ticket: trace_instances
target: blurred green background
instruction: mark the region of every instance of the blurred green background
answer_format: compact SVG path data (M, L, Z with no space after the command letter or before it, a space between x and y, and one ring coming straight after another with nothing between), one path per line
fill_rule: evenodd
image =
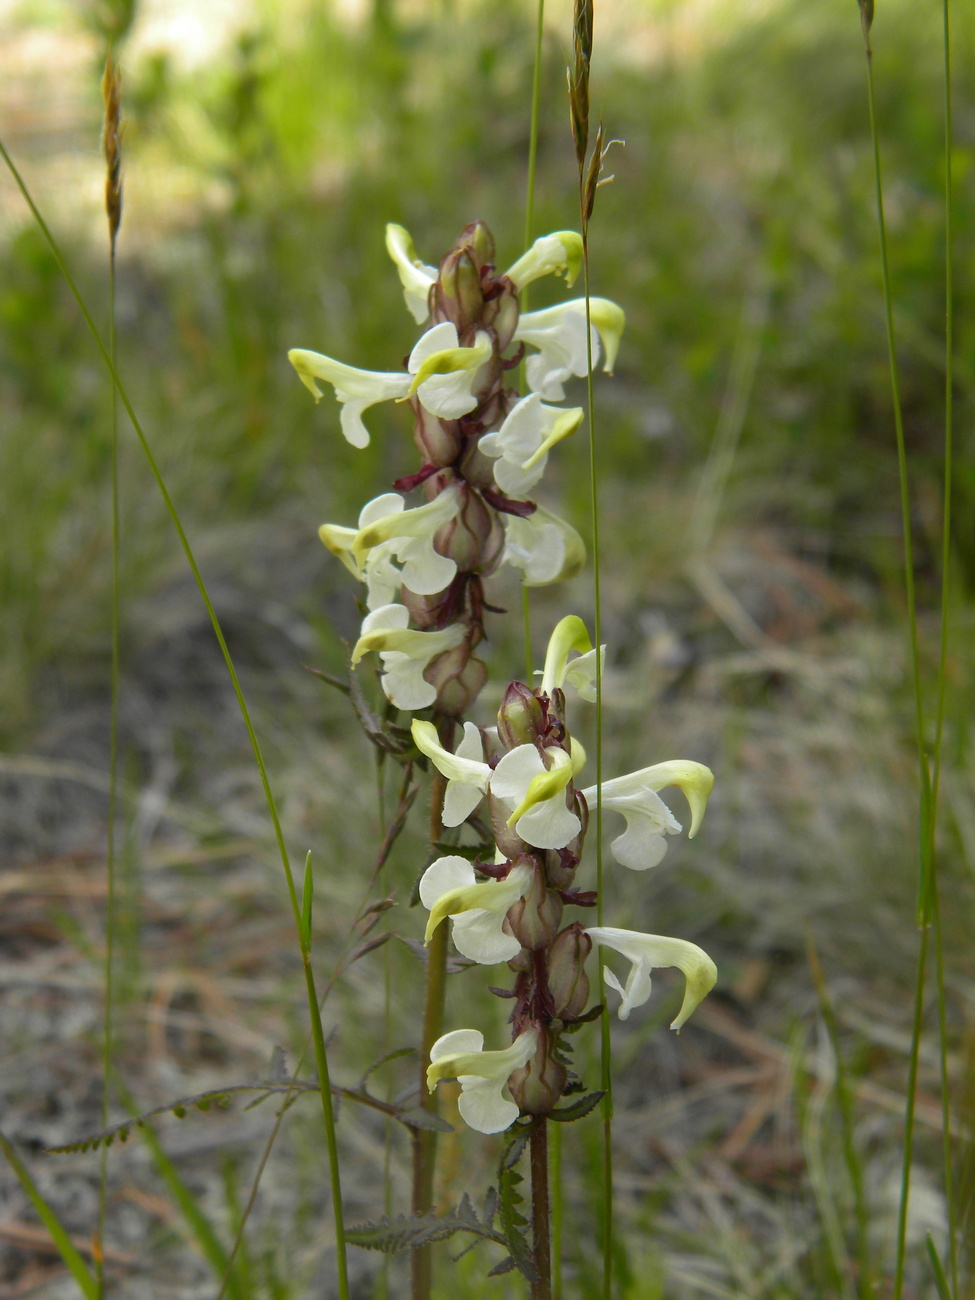
M621 1295L852 1295L853 1214L830 1062L806 955L810 939L825 966L857 1090L857 1128L878 1274L890 1265L915 947L916 776L898 493L862 41L855 3L632 0L597 10L592 100L616 146L592 225L593 290L622 304L629 319L615 378L597 380L610 774L679 754L710 763L719 777L706 831L646 880L613 881L610 916L701 941L723 972L712 1020L665 1041L665 1011L620 1035L621 1194L627 1226ZM524 2L216 4L15 1L1 6L0 130L58 236L98 322L108 325L98 82L109 36L123 69L125 207L118 251L118 360L238 657L295 850L322 859L322 970L353 917L376 815L369 751L344 709L302 666L338 671L358 621L348 576L315 539L322 520L352 524L362 503L417 466L403 411L375 407L367 452L346 445L330 395L316 408L285 359L290 346L313 348L363 368L395 369L415 338L382 237L387 220L404 224L433 264L470 219L490 223L504 267L522 251L535 13ZM295 952L245 739L204 614L136 442L122 424L122 728L126 790L122 973L125 1069L145 1104L260 1063L266 1045L299 1037L300 1014L280 1006L298 988ZM100 362L44 241L7 177L0 178L0 510L0 757L7 871L103 871L110 613L109 390ZM921 655L929 685L937 663L944 393L943 67L940 7L883 0L874 25L875 68L915 533ZM971 733L975 596L975 11L954 6L956 447L949 700L940 828L951 1041L962 1107L975 985L970 946L975 829ZM102 899L92 883L88 903L10 886L9 959L30 965L55 954L87 971L64 1132L91 1124ZM576 225L575 178L563 73L572 12L565 2L547 5L535 233ZM303 1168L300 1196L281 1174L260 1221L306 1253L290 1273L270 1246L257 1294L298 1294L328 1256L315 1228L321 1170ZM920 1247L926 1227L944 1238L934 1057L925 1055L912 1254L915 1294L928 1294ZM47 984L15 1016L10 1097L27 1136L47 1132L31 1098L49 1031L37 1028ZM590 1293L595 1211L584 1180L595 1140L570 1133L571 1293ZM341 988L335 1013L373 1026L339 1039L339 1072L367 1065L382 1034L379 965ZM580 438L558 449L541 498L588 533L587 451ZM522 672L519 591L500 578L493 597L513 613L489 626L496 682ZM533 601L536 656L561 613L592 614L591 579ZM234 1160L249 1179L256 1148L232 1135L222 1156L196 1168L198 1184L223 1205ZM403 901L423 851L421 816L398 847L390 885ZM169 1013L203 1018L197 1050L183 1043ZM175 1270L192 1268L162 1229L151 1240ZM229 1040L213 1029L218 994L235 1005ZM959 1139L956 1177L967 1206L969 1148ZM317 1137L310 1121L288 1157L297 1167ZM564 295L556 282L533 289L533 307ZM240 992L252 974L266 993Z

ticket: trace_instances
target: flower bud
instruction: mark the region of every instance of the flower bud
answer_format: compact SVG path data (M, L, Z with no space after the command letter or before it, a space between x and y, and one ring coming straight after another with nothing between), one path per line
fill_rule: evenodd
M460 511L435 535L434 545L437 552L455 561L459 572L492 573L499 565L504 545L504 532L496 511L487 505L479 494L465 487Z
M592 940L579 923L574 923L559 934L548 953L548 983L554 1006L554 1015L564 1020L575 1020L584 1013L589 997L589 983L585 968L585 962L592 948Z
M441 419L426 410L417 396L409 399L415 417L413 434L415 445L426 463L446 467L454 464L463 444L463 439L459 421Z
M480 268L468 247L452 249L441 262L439 275L433 291L434 310L432 316L434 322L450 321L454 323L460 336L471 326L480 323L484 306Z
M490 324L495 331L499 353L503 353L510 344L518 325L519 315L519 305L517 296L509 281L502 279L500 282L504 287L497 297L487 304L488 309L485 313L485 324Z
M513 1072L508 1081L508 1086L514 1101L524 1114L547 1115L555 1109L567 1083L567 1069L554 1058L556 1038L539 1026L537 1030L539 1036L537 1050L527 1065Z
M508 927L524 948L531 950L545 950L555 941L562 918L563 902L557 894L549 890L542 871L536 867L535 876L527 893L510 908L507 917ZM535 860L529 857L522 860L535 864Z
M507 687L498 714L498 733L500 741L505 750L511 750L524 743L536 743L544 726L544 716L541 704L531 689L523 683L515 681Z
M424 679L437 688L437 696L433 706L436 711L451 717L458 717L468 712L487 680L487 670L484 662L474 656L469 640L465 639L460 645L443 653L433 660L424 673Z

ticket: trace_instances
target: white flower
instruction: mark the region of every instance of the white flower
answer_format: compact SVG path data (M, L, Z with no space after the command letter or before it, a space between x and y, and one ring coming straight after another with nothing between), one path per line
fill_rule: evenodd
M493 964L512 959L521 949L520 942L502 929L507 911L529 891L534 873L529 866L515 866L504 880L477 883L474 869L470 862L456 854L436 859L420 878L419 891L421 902L431 912L423 941L428 944L435 930L449 916L453 918L453 938L455 946L465 956L481 964Z
M524 497L540 479L546 466L549 450L559 441L578 429L584 418L584 410L580 407L565 411L556 407L544 405L538 392L523 398L511 409L499 430L484 435L477 444L483 453L497 459L493 474L499 487L508 497Z
M337 400L342 404L340 419L343 434L349 443L358 448L365 448L370 442L370 436L362 420L362 413L371 406L382 401L405 398L410 392L410 377L400 374L367 371L348 366L322 354L302 349L291 349L287 355L302 381L319 402L322 394L315 380L323 380L334 387Z
M650 974L653 967L678 967L684 975L686 982L685 993L681 1008L670 1028L678 1031L717 981L717 969L711 958L697 945L684 940L609 927L588 927L586 932L596 944L612 948L632 962L625 988L611 970L604 968L604 975L608 984L621 994L622 1000L618 1014L621 1020L627 1018L633 1008L643 1005L650 998L651 988Z
M564 396L563 384L572 376L584 377L588 370L586 327L586 299L576 299L556 306L522 315L513 338L539 348L538 354L528 357L526 371L529 386L548 401L561 401ZM598 363L601 341L605 355L604 371L612 373L625 321L624 312L614 303L604 298L589 298L593 364Z
M431 1048L431 1061L427 1071L428 1086L431 1092L441 1079L457 1077L463 1093L457 1103L461 1116L470 1127L482 1133L491 1134L503 1131L519 1116L519 1107L502 1095L511 1073L526 1066L538 1050L538 1030L530 1029L521 1034L509 1048L499 1051L483 1051L483 1034L476 1030L462 1029L448 1033L437 1040Z
M366 554L364 565L359 562L354 549L357 538L362 530L390 514L403 509L403 499L396 493L385 493L365 504L358 517L358 529L324 523L319 529L319 536L324 544L358 580L365 581L367 588L367 607L371 610L394 601L402 583L402 574L393 562L394 548L389 542L377 545Z
M396 266L403 289L406 304L417 323L422 324L429 315L428 299L430 289L437 279L437 269L423 264L417 257L412 238L402 226L391 223L386 226L386 248Z
M583 248L581 236L576 231L560 231L537 238L533 244L508 270L505 274L519 290L539 278L548 274L564 272L567 285L571 286L577 278L583 259Z
M492 346L490 337L485 331L477 331L474 347L459 347L456 326L447 320L435 326L423 334L410 355L408 369L413 378L406 395L417 394L423 406L432 414L444 419L457 419L473 410L479 402L472 392L480 368L491 358Z
M553 765L547 769L537 748L531 744L520 745L506 753L498 763L491 778L491 792L496 797L516 805L507 821L519 836L534 847L555 849L564 847L577 836L581 828L580 819L566 807L564 790L580 769L585 758L581 746L574 742L572 758L563 749L553 748L547 750Z
M387 697L396 707L406 710L416 710L432 705L438 691L422 676L425 670L438 655L459 645L466 633L462 624L453 624L439 631L421 631L408 628L409 612L402 604L388 604L370 612L363 621L362 632L352 652L353 667L370 651L379 651L383 665L382 687Z
M441 418L456 419L474 409L478 402L472 390L479 371L491 355L491 340L486 332L478 332L474 347L459 347L456 329L451 322L443 322L423 334L410 355L407 375L363 370L348 366L322 354L302 349L291 349L288 355L300 378L318 401L322 395L316 380L331 383L342 406L340 420L344 436L354 447L365 448L371 438L362 420L363 411L380 401L395 400L402 401L415 394L430 413Z
M442 816L443 826L452 827L462 824L474 810L488 789L492 769L483 760L483 746L479 729L472 723L464 722L464 736L453 755L442 746L435 726L427 721L413 720L412 734L418 749L431 759L441 774L448 777L444 798Z
M353 554L360 563L377 547L381 548L381 557L395 554L402 564L401 581L413 592L419 595L435 594L447 587L455 575L457 567L455 561L439 554L434 547L435 534L457 514L461 506L460 488L452 485L422 506L406 510L404 499L396 494L386 494L369 504L374 507L381 501L387 508L383 514L374 508L365 524L360 517L360 529L353 543Z
M665 834L678 834L682 826L655 792L666 787L676 785L682 789L690 805L692 816L689 838L693 838L699 828L714 781L711 770L699 763L682 760L671 760L601 783L601 808L621 813L626 818L627 830L612 843L612 852L621 864L635 870L645 870L658 864L666 852ZM590 807L595 807L598 787L592 786L582 792Z
M584 624L577 616L569 615L560 620L553 631L548 645L542 677L541 689L549 695L554 688L561 688L570 683L582 698L590 702L596 702L596 679L597 657ZM605 659L605 645L600 648L599 665L601 669ZM580 652L575 659L569 660L568 656L571 649Z
M538 505L531 515L523 517L506 514L504 518L505 538L504 560L522 570L522 581L525 586L541 586L568 580L577 575L585 564L585 545L579 534L570 524Z

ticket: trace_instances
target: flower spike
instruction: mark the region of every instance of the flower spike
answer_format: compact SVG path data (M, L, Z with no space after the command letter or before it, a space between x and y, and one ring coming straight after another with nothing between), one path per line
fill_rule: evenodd
M609 968L604 968L604 975L608 984L621 994L622 1000L618 1014L621 1020L627 1018L633 1008L643 1005L650 998L651 988L650 974L653 967L678 967L686 979L685 993L681 1008L670 1028L678 1032L699 1004L715 985L717 978L717 967L705 951L689 941L610 927L588 927L585 931L596 944L612 948L632 962L625 988Z

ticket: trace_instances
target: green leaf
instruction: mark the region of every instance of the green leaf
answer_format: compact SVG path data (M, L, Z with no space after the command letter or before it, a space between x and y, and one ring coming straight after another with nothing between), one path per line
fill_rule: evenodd
M306 854L305 870L304 874L300 920L300 936L303 950L306 952L310 951L311 943L311 933L314 881L311 863L311 851Z
M506 1148L503 1154L499 1171L499 1216L504 1241L517 1268L532 1284L539 1279L530 1246L523 1230L528 1222L519 1207L523 1204L523 1199L518 1189L523 1179L514 1166L523 1151L530 1135L531 1126L527 1126L526 1130L518 1134Z
M558 1108L549 1114L547 1118L559 1122L572 1122L582 1118L590 1113L599 1103L605 1095L605 1091L596 1091L581 1098L569 1106Z
M87 1300L98 1300L99 1291L96 1281L54 1211L39 1192L29 1172L6 1137L0 1132L0 1149L24 1190L30 1199L59 1252L62 1259Z
M926 1245L927 1252L934 1276L935 1285L939 1296L939 1300L952 1300L951 1292L941 1259L938 1253L931 1233L927 1232Z

